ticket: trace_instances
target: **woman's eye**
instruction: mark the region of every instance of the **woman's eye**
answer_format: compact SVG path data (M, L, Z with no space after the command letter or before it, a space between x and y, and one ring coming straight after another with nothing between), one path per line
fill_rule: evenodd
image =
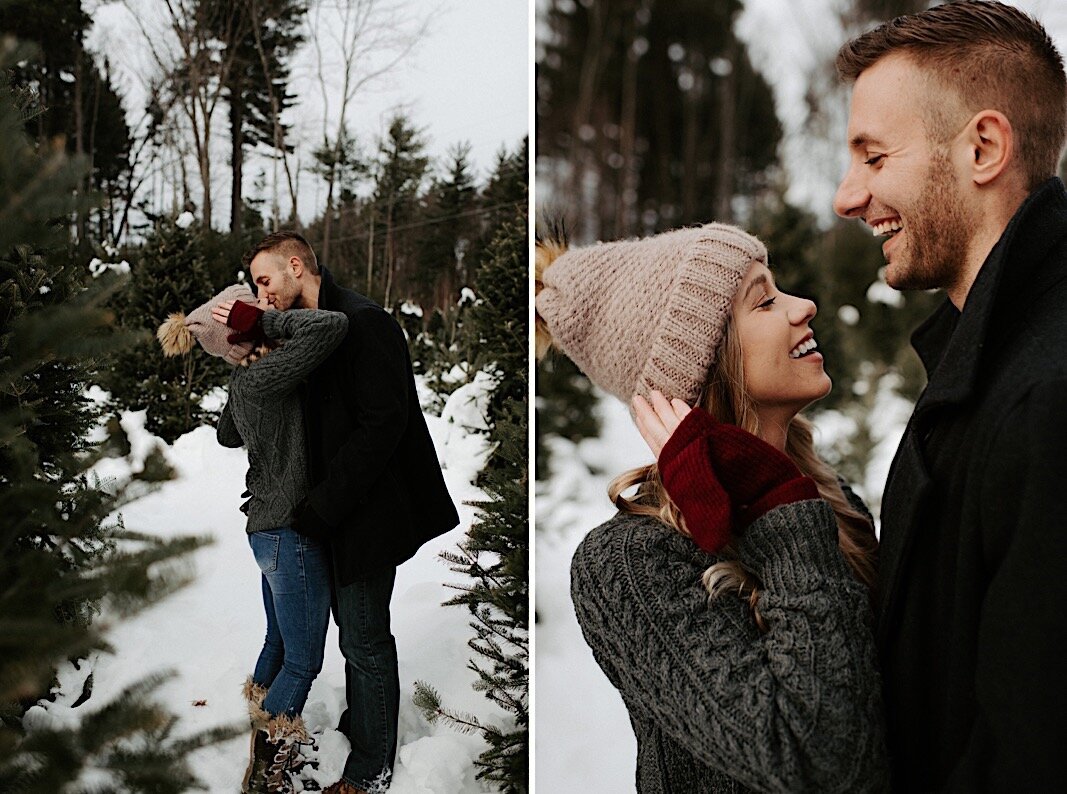
M776 298L772 297L765 300L756 306L760 309L768 308L775 303Z
M865 165L871 166L878 165L884 159L885 155L879 154L871 157L865 161Z

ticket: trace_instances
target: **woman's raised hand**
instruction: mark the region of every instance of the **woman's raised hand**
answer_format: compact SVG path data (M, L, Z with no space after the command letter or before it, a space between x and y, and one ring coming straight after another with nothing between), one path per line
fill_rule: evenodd
M236 301L232 300L228 300L219 303L212 308L211 312L213 319L222 324L226 325L230 313Z
M736 426L718 422L702 409L692 409L679 399L668 401L660 392L652 391L649 400L636 396L633 402L636 422L643 438L656 455L662 484L684 518L687 531L696 543L707 552L715 553L728 543L735 531L742 531L762 515L778 506L820 496L815 483L803 475L788 456L756 436Z
M633 398L634 413L637 426L643 438L657 459L666 443L685 417L693 409L681 399L674 398L669 402L661 392L653 390L650 395L651 403L639 394Z

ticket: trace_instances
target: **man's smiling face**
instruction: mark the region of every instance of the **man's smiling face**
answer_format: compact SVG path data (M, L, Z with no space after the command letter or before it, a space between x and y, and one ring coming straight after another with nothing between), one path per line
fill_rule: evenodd
M887 237L882 249L887 262L886 280L895 289L926 289L952 286L959 278L972 235L963 198L962 185L953 169L951 154L954 141L934 142L927 135L937 109L953 108L959 103L954 93L936 83L906 55L894 54L883 58L861 74L854 84L848 130L850 164L834 198L834 209L841 217L862 219L876 235Z

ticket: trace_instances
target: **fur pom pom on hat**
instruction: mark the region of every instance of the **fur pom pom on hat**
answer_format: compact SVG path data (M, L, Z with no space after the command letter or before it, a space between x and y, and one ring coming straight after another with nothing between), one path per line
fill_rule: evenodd
M767 263L767 249L758 239L733 226L713 223L675 230L644 239L605 243L569 250L559 241L539 242L535 264L538 353L544 349L548 338L596 384L628 404L635 395L657 390L692 404L699 398L715 362L734 297L751 263Z
M232 329L214 319L210 313L217 304L230 300L255 303L255 296L247 284L236 284L227 288L187 315L179 312L170 315L159 327L156 335L165 356L185 355L192 349L194 342L198 342L208 354L223 358L231 364L239 364L253 349L251 342L229 343L226 338L233 333Z

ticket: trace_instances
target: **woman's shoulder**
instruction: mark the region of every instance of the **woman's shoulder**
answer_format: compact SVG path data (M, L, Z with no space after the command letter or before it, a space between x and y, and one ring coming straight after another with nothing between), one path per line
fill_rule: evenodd
M702 559L706 566L712 559L691 540L655 517L618 512L611 518L590 531L580 543L575 557L591 555L598 558L626 556L635 553L651 553Z
M654 517L620 513L590 531L577 547L572 562L572 584L580 590L581 582L602 582L623 577L639 587L659 588L676 584L686 587L699 582L704 571L718 559L701 550L693 541Z

